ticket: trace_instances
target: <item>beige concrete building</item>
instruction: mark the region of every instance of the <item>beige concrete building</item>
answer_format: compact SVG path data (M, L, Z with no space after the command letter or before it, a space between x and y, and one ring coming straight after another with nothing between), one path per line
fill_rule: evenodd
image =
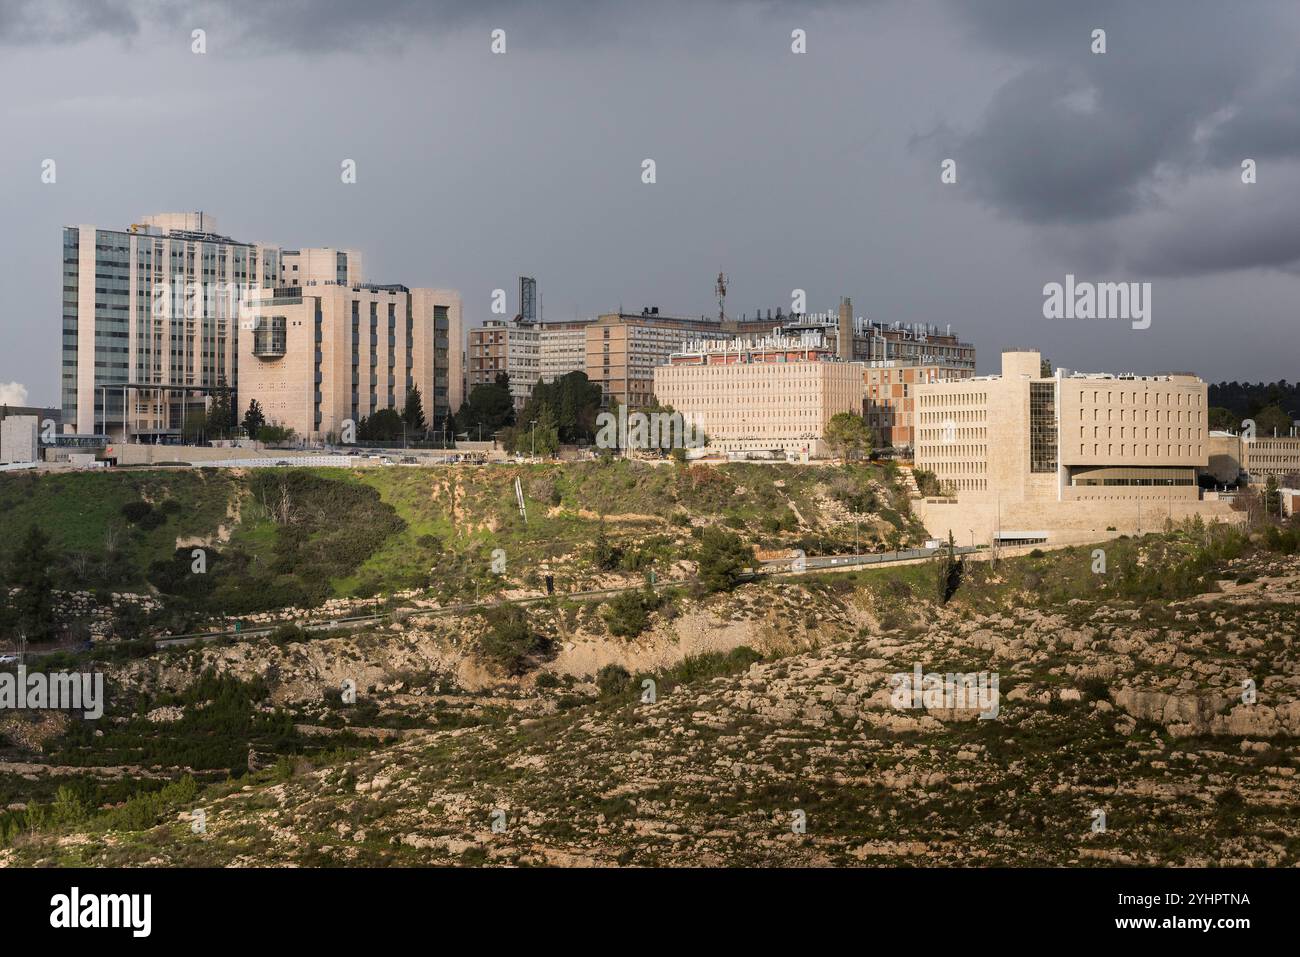
M1227 431L1209 431L1207 438L1208 460L1204 473L1217 483L1227 485L1236 484L1245 468L1246 456L1245 443L1241 436Z
M637 314L616 313L604 314L586 327L585 370L590 380L601 386L606 405L612 400L634 409L651 406L656 396L656 367L666 364L672 355L680 351L691 341L720 341L732 338L717 319L672 317L658 314L658 308L648 308Z
M540 335L536 323L501 320L489 320L482 327L469 330L466 365L467 387L471 392L478 385L494 383L500 373L509 375L510 391L516 410L521 409L529 397L540 375Z
M1300 475L1300 434L1287 436L1258 436L1242 443L1245 451L1244 467L1252 484L1265 484L1269 476L1276 478L1280 486L1286 484L1287 479Z
M974 376L974 368L941 364L915 364L909 359L867 361L864 370L864 392L862 413L867 425L871 427L881 448L912 449L915 442L916 403L917 385L966 379Z
M0 420L0 464L35 462L40 458L38 438L40 427L40 419L34 415L9 415Z
M835 347L820 335L778 336L746 337L724 340L695 340L670 357L668 364L654 368L654 395L660 404L668 405L707 434L709 449L729 453L778 453L790 458L827 455L822 437L828 420L837 413L861 411L863 365L836 360Z
M359 251L328 248L309 248L297 250L282 250L280 260L280 280L278 286L286 287L324 283L359 284L364 280L363 259Z
M1209 434L1210 460L1207 471L1216 482L1232 484L1243 478L1256 485L1264 485L1271 475L1282 485L1300 475L1300 434L1248 438L1242 434L1215 430Z
M986 539L997 531L1092 530L1140 526L1144 507L1148 530L1165 517L1176 518L1199 512L1227 518L1227 507L1201 501L1196 472L1208 466L1207 385L1192 374L1153 375L1072 374L1060 369L1050 378L1040 375L1041 354L1033 350L1004 351L1001 375L917 386L915 468L932 472L957 503L930 502L922 510L931 532Z
M491 319L481 327L469 331L466 367L468 389L480 384L492 384L498 374L504 372L509 376L511 394L517 411L523 408L537 382L548 382L574 371L586 371L587 328L593 320L527 323L517 318L511 321Z
M818 333L833 347L837 358L864 363L864 393L861 413L876 437L879 447L908 451L914 446L915 388L920 383L970 378L975 375L975 347L959 339L950 328L924 323L886 324L853 315L852 300L843 297L836 311L782 316L778 308L775 318L769 310L767 318L727 320L723 328L754 334L800 335Z
M337 288L361 288L362 258L355 250L325 248L284 250L272 245L240 242L219 234L212 215L200 212L147 215L123 231L83 225L63 229L62 419L65 432L83 436L106 436L110 441L176 442L187 413L204 411L214 392L231 391L242 415L252 397L266 397L304 437L315 435L316 402L310 380L315 370L310 342L305 355L272 355L296 330L313 327L316 319L303 311L305 302L333 303ZM463 399L460 302L456 293L446 290L415 290L400 302L410 304L414 356L410 374L420 384L427 417L443 416ZM268 314L271 323L259 357L240 335L241 303L251 298L268 308L281 299L286 309ZM394 399L405 396L405 358L392 372ZM389 393L387 365L375 385L381 408ZM419 365L421 348L430 352L427 378ZM299 377L278 381L269 372L277 369ZM369 407L368 381L356 405ZM321 397L322 408L351 404Z
M323 281L312 284L274 288L246 301L241 316L239 397L241 415L253 399L257 400L268 420L294 429L303 439L322 440L338 436L346 419L354 422L388 407L401 412L409 389L418 386L430 426L460 400L460 377L451 343L460 341L461 303L455 290L413 289L398 285L341 284Z
M587 328L592 321L579 319L565 322L539 322L539 382L548 383L576 370L586 372L587 340Z

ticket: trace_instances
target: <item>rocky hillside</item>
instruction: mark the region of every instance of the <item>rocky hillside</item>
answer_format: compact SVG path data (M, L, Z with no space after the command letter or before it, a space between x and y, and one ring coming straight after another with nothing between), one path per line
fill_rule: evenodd
M120 807L90 813L65 806L0 852L8 864L246 865L401 864L699 865L1106 864L1293 866L1300 862L1300 666L1300 558L1257 551L1225 562L1220 582L1173 600L1134 600L1091 594L1046 604L1035 597L1057 589L1070 561L1009 563L983 574L1004 591L994 608L989 593L940 604L900 577L866 573L754 585L697 603L682 598L676 615L623 642L602 634L594 611L560 623L555 656L521 678L504 678L469 653L474 622L421 617L366 635L203 649L158 665L135 663L121 673L125 687L159 696L214 671L268 682L260 711L293 710L296 733L316 741L348 731L348 747L279 761L249 775L156 791L146 815L128 820ZM994 717L945 701L900 708L895 679L919 666L925 673L997 673L1000 693ZM348 706L333 689L352 677L361 697ZM162 733L186 713L182 708L154 716ZM1020 587L1030 567L1036 590Z
M922 541L926 531L911 517L908 497L896 467L862 464L833 469L778 465L680 466L619 461L524 466L342 468L233 470L193 469L0 475L0 590L14 577L36 575L61 595L57 628L25 628L56 640L198 630L212 623L287 608L316 608L333 599L385 597L412 591L445 603L541 586L547 573L561 593L590 588L605 571L667 578L695 555L703 530L714 525L733 530L759 549L802 548L809 556L878 549ZM49 540L18 558L20 544L33 528ZM161 606L142 614L139 601L122 604L123 593L145 597ZM0 604L0 642L18 632ZM603 536L610 544L601 562L593 560L592 543ZM514 487L518 479L528 515L520 515ZM202 552L202 572L195 572L196 549Z

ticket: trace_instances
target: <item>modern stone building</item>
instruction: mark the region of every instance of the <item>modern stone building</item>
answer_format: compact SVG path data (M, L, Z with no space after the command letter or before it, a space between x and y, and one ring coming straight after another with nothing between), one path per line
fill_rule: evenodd
M253 354L240 335L241 300L304 300L304 290L337 286L361 288L362 260L357 251L331 248L286 250L274 245L238 241L219 233L212 215L200 212L149 215L121 231L87 225L66 227L63 232L62 418L64 432L85 436L104 436L113 441L169 442L178 440L187 413L204 410L215 392L229 391L241 414L253 397L266 396L287 410L291 403L302 436L314 435L315 403L309 381L274 381L267 374L277 357L264 354L246 378L240 362ZM459 298L450 291L428 290L421 308L419 296L412 301L412 324L420 329L424 318L445 324L429 335L431 377L421 385L427 415L441 415L460 401L462 390ZM278 367L285 372L304 366L315 366L308 355ZM311 410L303 416L299 399L289 402L291 392L309 395ZM404 374L395 370L395 396L405 393ZM386 368L384 385L376 384L376 393L387 399ZM441 320L432 312L436 303L446 308ZM244 389L258 382L256 394ZM369 391L357 404L367 406ZM268 340L262 351L277 347Z
M914 444L917 387L922 384L968 379L974 376L974 369L963 366L955 367L944 364L914 364L905 358L865 362L864 375L864 394L862 414L868 426L872 428L881 447L897 449L912 449Z
M827 422L837 413L861 411L863 365L837 360L834 347L818 332L799 336L782 335L696 340L670 356L668 363L654 368L654 393L660 404L668 405L707 434L709 449L730 453L779 454L789 458L825 456L828 452L822 439Z
M206 396L219 386L232 386L237 377L236 323L240 288L273 286L280 273L280 250L276 247L238 241L217 233L214 219L207 213L171 213L143 217L125 230L103 229L88 224L63 228L62 406L64 430L82 435L131 436L148 442L177 434L188 409L205 406Z
M509 377L510 391L516 410L522 409L540 376L540 332L537 323L496 319L487 321L483 326L469 331L466 364L467 387L471 392L476 386L493 384L498 375L504 373Z
M1177 495L1196 498L1195 470L1208 464L1206 384L1191 374L1148 376L1064 373L1044 378L1040 373L1040 354L1027 351L1004 351L1002 375L918 386L916 468L934 472L941 483L960 493L997 494L1009 500L1054 500Z
M1265 484L1269 476L1276 478L1279 484L1285 484L1286 480L1300 474L1300 436L1296 434L1286 436L1258 436L1245 442L1245 469L1252 484Z
M239 399L242 411L255 399L268 420L292 428L302 437L317 441L339 436L346 420L356 422L383 409L402 410L409 390L418 386L429 425L460 403L460 377L453 361L461 335L461 303L456 291L344 282L311 280L305 285L267 289L245 301L241 315Z
M1201 510L1218 514L1226 511L1201 502L1196 473L1208 465L1207 384L1188 373L1149 376L1069 373L1059 368L1050 378L1041 374L1041 354L1030 350L1004 351L1001 374L917 386L915 467L934 473L946 493L956 498L956 511L944 511L951 503L929 503L926 520L952 529L959 538L999 529L1090 528L1095 531L1141 523L1144 507L1148 530L1165 517L1182 518Z
M355 250L342 250L330 248L315 248L298 250L282 249L280 256L280 281L274 285L282 287L314 285L323 283L358 284L364 280L363 261L361 254Z
M689 342L724 341L734 337L717 319L661 316L657 307L650 307L637 314L618 313L604 314L587 326L585 367L588 378L602 387L605 404L614 401L635 409L652 405L656 395L656 368L665 364Z
M1243 477L1252 484L1264 485L1271 475L1281 485L1300 475L1300 436L1294 428L1289 436L1259 436L1248 438L1241 434L1223 431L1211 432L1209 437L1210 461L1207 471L1217 483L1233 484Z

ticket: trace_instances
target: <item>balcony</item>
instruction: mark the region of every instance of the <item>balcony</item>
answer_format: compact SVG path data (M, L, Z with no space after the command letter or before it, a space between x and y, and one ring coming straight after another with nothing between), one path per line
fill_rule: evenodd
M263 316L258 319L257 325L253 332L253 356L262 359L271 359L283 357L286 353L287 343L286 316Z

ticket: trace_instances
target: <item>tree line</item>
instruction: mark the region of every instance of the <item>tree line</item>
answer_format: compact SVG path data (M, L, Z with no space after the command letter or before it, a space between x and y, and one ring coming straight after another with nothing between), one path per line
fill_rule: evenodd
M1236 381L1210 384L1208 388L1208 422L1211 429L1241 431L1243 420L1252 419L1255 423L1255 433L1259 437L1288 434L1300 416L1300 383L1293 384L1282 380L1274 383L1241 383Z

